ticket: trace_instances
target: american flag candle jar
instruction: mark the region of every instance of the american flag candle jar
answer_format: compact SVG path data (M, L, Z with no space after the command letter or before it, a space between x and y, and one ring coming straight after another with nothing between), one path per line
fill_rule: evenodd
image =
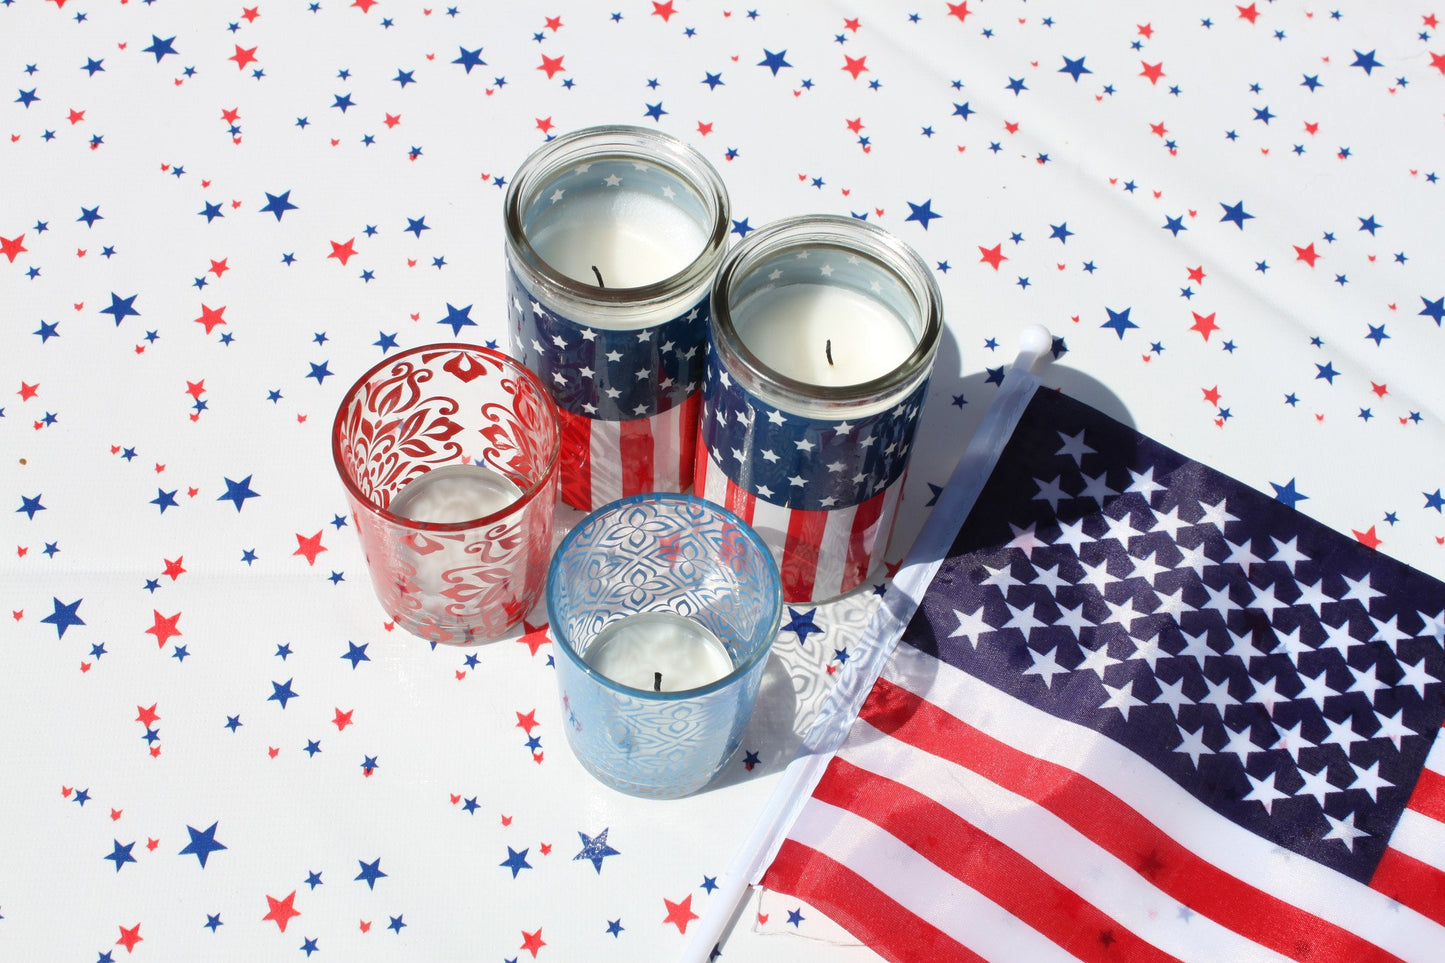
M549 387L558 405L562 425L561 498L584 512L623 496L654 491L682 491L692 483L707 331L710 285L725 252L730 221L727 193L715 170L693 149L669 135L642 128L616 126L581 129L546 143L524 162L509 186L505 204L508 297L512 351Z
M697 493L732 510L755 528L779 560L785 600L799 602L831 598L857 587L884 556L899 502L913 438L941 332L941 295L926 266L908 246L877 226L847 217L811 216L783 220L754 231L728 255L714 284L710 335L695 479Z

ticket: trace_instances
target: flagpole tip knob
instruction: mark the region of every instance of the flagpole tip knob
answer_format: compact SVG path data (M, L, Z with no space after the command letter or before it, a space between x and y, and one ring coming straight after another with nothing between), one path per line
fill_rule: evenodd
M1045 356L1051 354L1053 345L1053 337L1048 328L1040 324L1031 324L1020 332L1018 365L1030 370Z

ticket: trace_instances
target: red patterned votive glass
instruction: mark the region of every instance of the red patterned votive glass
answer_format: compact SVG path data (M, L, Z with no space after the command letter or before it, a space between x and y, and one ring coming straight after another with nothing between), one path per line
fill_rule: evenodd
M333 425L332 448L377 597L390 617L409 632L434 642L465 644L496 639L518 622L537 603L546 583L557 497L559 434L555 403L535 375L502 352L464 344L438 344L419 347L386 359L361 376L343 398Z

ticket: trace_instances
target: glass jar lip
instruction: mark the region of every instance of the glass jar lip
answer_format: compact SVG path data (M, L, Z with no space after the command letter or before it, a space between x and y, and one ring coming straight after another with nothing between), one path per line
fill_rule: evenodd
M713 166L691 145L663 131L629 125L601 125L569 131L542 145L525 158L508 185L503 210L507 246L535 280L551 294L557 294L596 306L631 306L661 304L710 279L726 249L730 224L730 203L725 184ZM692 185L714 219L703 247L688 265L672 275L642 286L606 288L579 281L555 270L535 249L526 236L522 220L524 208L531 195L564 168L589 158L593 160L611 158L642 161L665 169Z
M627 496L595 509L569 530L553 553L547 577L545 591L548 619L566 658L577 668L614 692L650 701L673 702L696 698L724 689L753 670L770 652L780 625L783 602L781 579L774 556L753 527L728 509L700 497L683 493L654 492ZM768 566L772 576L769 582L767 598L761 603L771 615L765 636L768 640L721 678L709 684L690 689L666 692L655 692L621 684L602 674L590 665L568 644L565 625L555 608L560 572L558 562L583 530L601 517L623 511L630 505L643 502L669 502L677 504L700 506L734 524Z
M471 530L507 517L525 508L541 492L546 489L557 469L561 450L561 432L555 404L550 392L535 374L509 355L497 350L460 342L443 342L417 346L380 360L358 377L344 395L333 419L331 448L335 468L354 504L365 507L369 513L389 524L418 531L454 533ZM429 522L412 519L378 506L360 490L345 467L341 440L343 415L351 400L362 386L388 367L420 354L448 350L465 351L492 359L529 383L550 414L553 436L545 466L537 480L527 486L516 500L490 514L458 522Z
M928 375L942 336L942 297L936 281L916 251L897 236L876 225L857 218L827 214L789 216L756 229L729 251L714 281L711 302L711 320L718 350L733 375L745 378L745 386L759 393L805 404L849 406L900 393ZM733 321L730 303L733 289L763 257L799 248L862 249L893 272L916 300L922 321L916 348L897 367L874 379L850 385L827 386L795 379L766 365L743 342Z

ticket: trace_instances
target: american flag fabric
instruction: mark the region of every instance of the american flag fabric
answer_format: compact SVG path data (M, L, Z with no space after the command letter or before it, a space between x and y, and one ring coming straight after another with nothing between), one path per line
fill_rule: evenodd
M586 512L624 496L655 491L682 491L692 483L704 355L709 316L706 298L675 319L636 329L611 329L583 324L562 316L536 300L512 270L507 270L513 353L551 389L558 406L561 431L561 498L568 504Z
M890 960L1438 960L1445 951L1445 754L1437 737L1445 716L1445 586L1059 393L1041 389L1035 394L840 752L829 765L764 878L766 887L805 899Z
M777 408L736 382L711 345L708 349L695 478L696 492L747 520L775 553L779 563L785 600L797 602L831 598L859 586L884 558L927 385L926 380L895 405L876 413L845 420L820 419Z

